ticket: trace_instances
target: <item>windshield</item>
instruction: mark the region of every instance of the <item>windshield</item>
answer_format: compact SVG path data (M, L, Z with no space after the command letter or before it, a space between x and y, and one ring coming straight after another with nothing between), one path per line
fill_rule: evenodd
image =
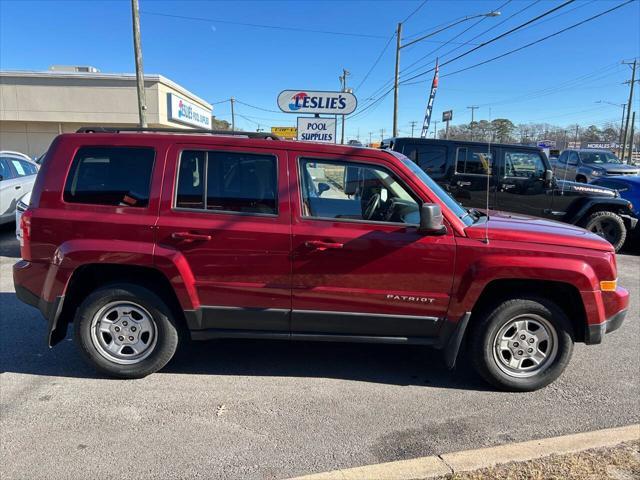
M580 152L580 156L583 162L589 164L604 164L609 163L622 164L621 160L616 157L616 155L611 152L606 152L596 151L594 152Z
M466 226L473 224L474 220L469 211L461 205L447 192L441 187L427 174L412 161L404 155L394 151L388 151L391 153L403 162L415 175L422 182L441 199L452 212L461 219Z

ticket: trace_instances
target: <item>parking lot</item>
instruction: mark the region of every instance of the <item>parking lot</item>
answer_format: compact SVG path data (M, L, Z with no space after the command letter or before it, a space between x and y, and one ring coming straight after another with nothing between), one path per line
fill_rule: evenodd
M418 347L379 345L227 341L197 343L159 373L138 381L119 381L101 377L82 362L70 338L52 350L45 345L45 324L37 311L19 302L14 294L10 268L20 255L11 227L0 231L0 319L1 477L5 479L30 478L281 478L328 470L628 424L640 421L639 316L640 300L640 256L619 255L619 283L631 291L631 307L624 325L597 347L577 346L567 371L559 380L541 391L520 394L496 392L487 387L461 359L455 372L446 370L437 352Z

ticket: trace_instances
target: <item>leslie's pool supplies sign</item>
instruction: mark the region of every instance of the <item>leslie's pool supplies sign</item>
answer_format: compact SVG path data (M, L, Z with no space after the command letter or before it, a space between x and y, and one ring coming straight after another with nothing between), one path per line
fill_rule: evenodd
M336 143L336 120L333 118L299 117L298 116L297 123L298 140L305 141L311 141L325 143Z
M279 107L283 112L290 113L309 113L339 115L347 115L355 111L357 104L357 99L352 93L346 92L315 91L301 90L284 90L278 96L277 102Z

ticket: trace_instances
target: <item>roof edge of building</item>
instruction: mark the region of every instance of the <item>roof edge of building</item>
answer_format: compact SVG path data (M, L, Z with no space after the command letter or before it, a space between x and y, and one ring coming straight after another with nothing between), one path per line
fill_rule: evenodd
M19 77L42 78L71 78L94 79L115 79L135 81L137 75L128 73L104 73L49 71L31 71L9 70L0 70L0 77ZM154 81L161 83L206 106L211 110L213 109L211 104L170 79L160 74L144 74L145 81Z

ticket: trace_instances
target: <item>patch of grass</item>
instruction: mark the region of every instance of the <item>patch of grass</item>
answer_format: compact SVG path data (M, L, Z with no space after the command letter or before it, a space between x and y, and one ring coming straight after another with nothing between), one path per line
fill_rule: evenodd
M640 441L625 442L615 447L587 450L576 454L556 455L525 462L515 462L470 472L455 473L440 478L443 480L578 480L631 480L640 479Z

